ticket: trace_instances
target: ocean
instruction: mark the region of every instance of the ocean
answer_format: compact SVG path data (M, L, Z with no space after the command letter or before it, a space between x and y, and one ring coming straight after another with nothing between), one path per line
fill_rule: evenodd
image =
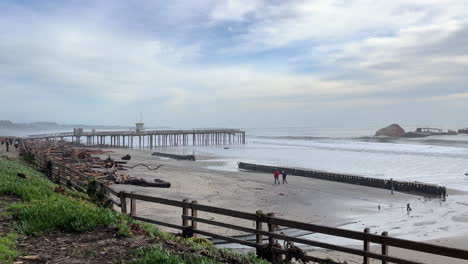
M468 169L468 134L449 136L434 136L423 138L396 138L374 137L375 128L348 130L316 128L312 127L279 128L246 128L246 145L231 145L228 150L221 146L195 146L171 148L164 148L160 151L183 154L198 154L216 156L216 161L224 161L224 166L212 166L211 169L224 170L237 170L237 162L242 161L270 165L277 165L322 170L333 172L347 173L370 177L411 181L417 181L442 185L457 190L468 191L468 176L464 176Z

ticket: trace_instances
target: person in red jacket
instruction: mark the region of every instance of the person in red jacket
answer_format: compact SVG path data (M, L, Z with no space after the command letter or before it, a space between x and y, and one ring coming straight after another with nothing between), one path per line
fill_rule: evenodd
M278 184L280 184L279 178L280 172L280 171L276 169L274 172L275 185L278 181Z

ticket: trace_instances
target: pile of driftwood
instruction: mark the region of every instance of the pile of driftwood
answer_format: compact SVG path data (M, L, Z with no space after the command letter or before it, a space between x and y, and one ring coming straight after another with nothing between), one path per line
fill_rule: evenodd
M27 140L25 145L29 153L45 156L48 161L59 163L65 166L88 176L92 177L97 181L106 183L129 184L147 187L152 187L169 188L171 183L158 179L156 179L152 182L140 177L131 176L125 171L140 166L145 167L149 170L153 171L159 169L162 165L152 168L145 164L137 164L133 166L127 166L127 161L132 158L128 154L121 158L123 161L118 161L111 158L109 154L105 160L93 155L109 153L113 151L106 151L99 149L91 149L75 147L70 142L62 141L49 141Z

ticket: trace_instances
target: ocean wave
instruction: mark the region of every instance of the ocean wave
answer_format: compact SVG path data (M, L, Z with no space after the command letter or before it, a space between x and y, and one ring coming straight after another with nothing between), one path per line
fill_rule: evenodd
M336 137L314 136L254 136L251 138L265 139L282 140L323 141L330 141L341 142L346 141L378 143L391 143L414 144L432 145L449 146L455 146L468 147L468 137L464 137L460 139L455 139L451 138L449 139L433 138L429 137L423 138L403 138L391 137L371 136L349 137Z

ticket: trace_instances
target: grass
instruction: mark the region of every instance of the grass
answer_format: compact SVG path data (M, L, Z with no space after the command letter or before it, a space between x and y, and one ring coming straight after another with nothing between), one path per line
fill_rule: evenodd
M50 182L40 173L29 167L17 161L1 160L0 167L0 195L4 194L15 195L28 202L24 204L18 204L14 205L9 208L15 221L14 228L20 233L38 236L56 230L68 232L81 232L94 229L97 225L117 225L118 221L117 213L109 209L97 207L91 203L83 200L64 196L54 192L55 185ZM32 177L28 179L20 178L15 175L19 172L20 172Z
M215 259L209 258L201 256L197 256L190 254L185 254L175 255L166 250L160 245L149 246L151 247L140 248L135 251L135 259L130 264L160 264L158 263L173 264L187 263L194 264L214 264L218 263Z
M12 263L14 259L20 255L20 254L16 249L16 241L18 237L15 233L10 233L5 236L1 237L0 238L0 264L5 264Z
M25 201L39 200L44 199L53 194L53 184L40 173L32 168L25 165L21 162L13 160L8 160L0 159L0 195L5 194L14 195L21 198ZM24 179L16 176L17 173L22 173L32 177L30 179Z
M20 198L25 202L10 205L7 212L12 215L14 220L13 227L18 234L40 236L52 231L79 232L91 230L100 225L117 227L117 236L132 237L132 227L137 225L155 240L155 244L137 249L134 254L133 264L170 263L212 264L218 263L217 259L235 258L241 263L266 264L267 262L252 255L241 255L230 251L217 249L211 242L205 239L184 239L161 231L154 226L136 221L127 215L121 214L105 207L99 207L90 202L90 198L85 195L65 190L64 195L54 192L56 185L50 182L44 175L20 161L0 159L0 195L13 195ZM9 263L20 254L15 249L16 234L11 233L0 239L0 264ZM186 252L179 250L175 251L163 246L168 240L185 248ZM15 175L19 172L28 175L29 179L20 178ZM204 255L197 254L204 251Z

